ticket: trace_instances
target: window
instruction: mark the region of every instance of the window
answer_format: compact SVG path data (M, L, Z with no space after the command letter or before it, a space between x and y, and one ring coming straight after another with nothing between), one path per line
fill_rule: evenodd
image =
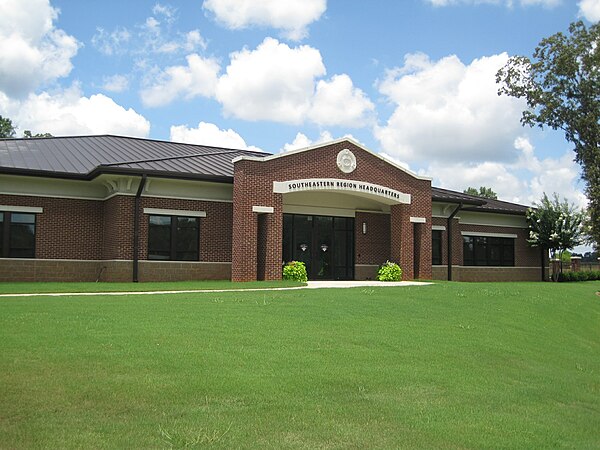
M156 215L149 215L149 222L148 245L148 259L159 260L199 261L199 219L195 217L169 216Z
M442 230L432 230L432 265L442 265Z
M0 257L19 258L35 258L35 236L36 218L35 214L12 212L0 212Z
M463 258L465 266L514 266L514 239L510 238L479 236L463 236Z

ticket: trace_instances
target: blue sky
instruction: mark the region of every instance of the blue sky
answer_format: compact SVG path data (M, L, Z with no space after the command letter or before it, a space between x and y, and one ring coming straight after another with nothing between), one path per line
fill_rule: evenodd
M0 115L11 118L20 129L61 135L109 133L277 152L347 136L422 175L432 176L434 185L457 190L484 185L492 187L504 200L527 203L538 200L544 192L558 192L581 207L586 203L573 154L561 134L520 127L521 101L497 96L494 74L510 55L530 55L541 38L566 29L571 21L582 19L589 24L600 19L600 0L328 0L229 0L149 1L0 0Z

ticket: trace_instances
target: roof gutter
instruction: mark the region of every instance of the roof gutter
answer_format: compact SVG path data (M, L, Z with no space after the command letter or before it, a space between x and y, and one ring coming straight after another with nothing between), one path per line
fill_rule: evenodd
M100 166L85 174L81 173L57 172L38 170L0 167L0 175L13 175L74 180L86 181L90 181L101 175L134 175L132 176L147 174L153 177L169 179L216 182L229 184L233 183L233 176L204 174L198 175L190 173L178 174L170 172L158 171L151 171L143 169L137 169L109 167Z
M134 217L133 244L133 275L132 273L133 282L138 282L139 268L139 231L140 211L141 195L146 184L147 174L142 174L140 183L138 187L134 201Z
M448 281L452 281L452 220L461 209L463 207L463 203L461 201L447 219L447 250L448 262L447 266L448 270L447 277Z

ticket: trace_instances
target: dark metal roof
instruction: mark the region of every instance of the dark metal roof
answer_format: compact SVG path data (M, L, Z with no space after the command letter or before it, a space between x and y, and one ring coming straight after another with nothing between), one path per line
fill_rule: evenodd
M454 191L432 187L432 200L435 201L453 203L461 203L464 205L462 210L500 213L520 215L524 215L530 207L514 203L498 200L488 199Z
M166 176L176 176L182 178L197 178L230 181L233 176L233 159L239 156L268 156L265 153L216 147L107 135L100 136L87 136L0 140L0 173L13 173L90 179L101 173L138 173L143 172Z
M145 173L157 176L180 178L190 178L226 182L233 182L233 159L240 156L266 157L267 153L233 149L109 135L61 137L21 139L0 139L0 173L8 173L51 177L91 179L102 173ZM432 187L432 201L463 204L463 210L483 211L523 215L529 207L503 201L486 199L454 191Z

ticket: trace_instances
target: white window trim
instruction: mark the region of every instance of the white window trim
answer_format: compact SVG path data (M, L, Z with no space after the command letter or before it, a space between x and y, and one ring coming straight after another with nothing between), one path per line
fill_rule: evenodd
M410 217L410 222L413 223L426 223L426 218L420 217Z
M30 213L43 213L43 208L41 207L34 207L20 206L0 205L0 212L7 212Z
M433 225L432 227L432 231L446 231L446 227L444 226L437 225Z
M461 235L464 236L485 237L492 237L507 238L516 239L519 237L515 234L501 233L475 232L467 231L461 231Z
M274 213L274 209L273 207L261 206L253 206L252 208L252 212L257 213Z
M194 217L206 217L206 211L177 210L170 209L148 208L144 208L144 214L155 215L167 215L171 216Z

